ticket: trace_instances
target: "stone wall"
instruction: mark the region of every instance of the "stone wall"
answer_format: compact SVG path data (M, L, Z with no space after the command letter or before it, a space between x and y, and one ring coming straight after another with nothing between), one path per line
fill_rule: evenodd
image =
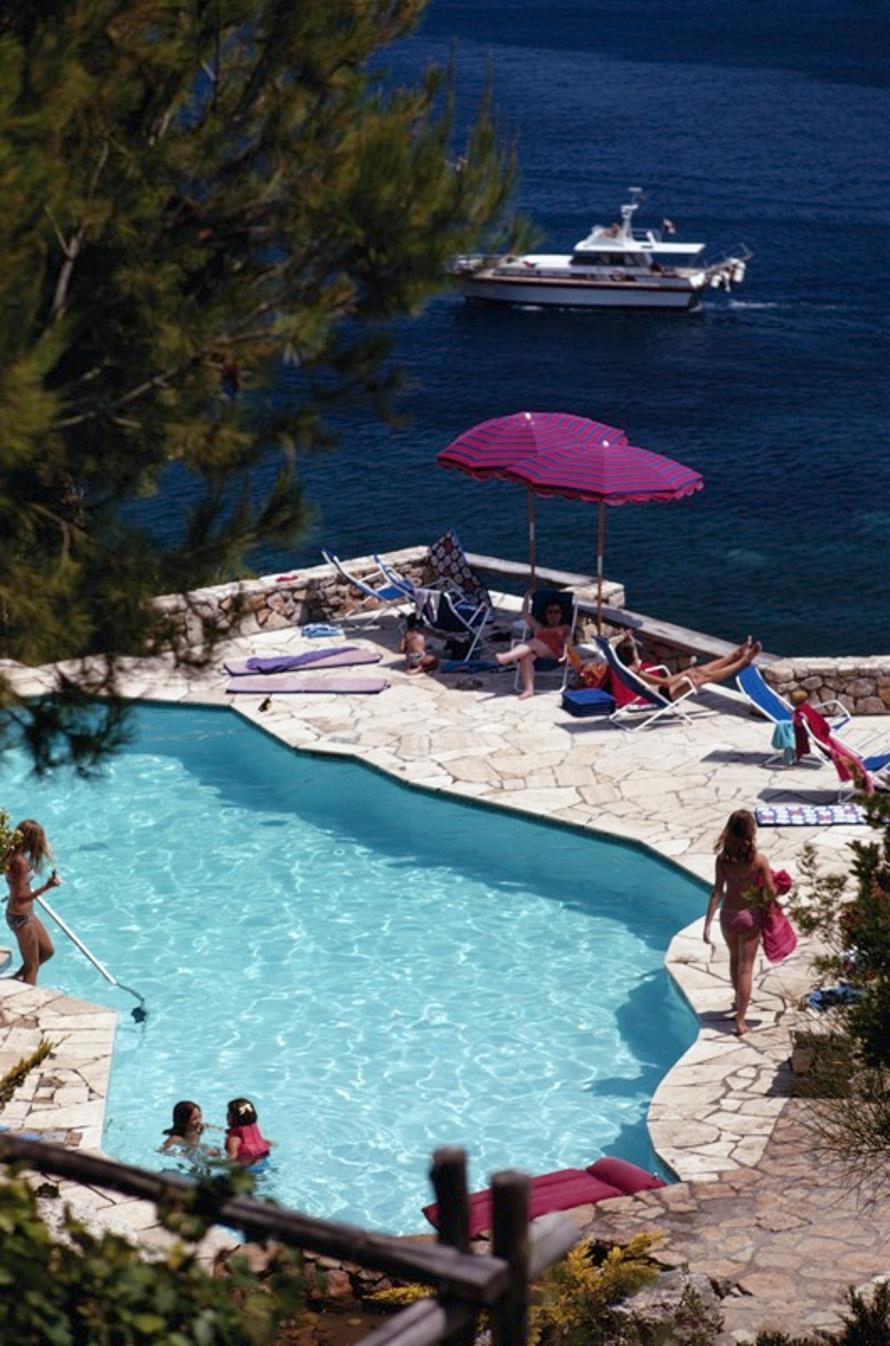
M348 613L364 608L370 611L381 605L371 598L362 602L358 591L339 575L333 566L322 565L193 591L185 600L180 595L167 595L156 600L162 611L181 621L192 643L199 644L201 619L220 621L231 626L231 635L250 635L300 626L315 622L338 622ZM429 583L433 577L426 546L419 546L386 553L386 559L398 573L418 584ZM344 563L349 572L379 587L380 571L371 557L358 557Z
M201 617L231 622L233 634L254 634L318 622L336 622L362 606L370 611L379 606L372 598L362 604L355 589L328 564L275 575L198 590L190 595L187 602L178 596L166 596L157 600L163 612L178 615L192 643L199 644ZM890 655L829 658L806 657L766 661L760 664L767 680L792 704L825 702L838 699L855 715L890 715ZM638 614L629 613L645 658L675 671L700 658L710 658L731 648L726 643ZM385 553L395 570L421 585L434 579L425 545ZM346 560L346 568L358 577L380 582L379 572L371 556ZM610 586L609 601L617 608L624 595L619 586ZM581 622L581 639L585 628L595 629L589 613ZM608 635L619 629L606 625Z
M795 705L808 701L813 704L839 699L849 711L857 715L890 715L890 656L867 656L863 657L807 658L781 660L766 666L763 670L766 678L778 693Z

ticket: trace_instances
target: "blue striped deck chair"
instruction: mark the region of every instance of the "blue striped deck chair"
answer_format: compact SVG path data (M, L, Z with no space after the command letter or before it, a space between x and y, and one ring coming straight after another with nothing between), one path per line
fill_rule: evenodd
M408 582L397 582L386 575L375 557L376 569L368 576L358 576L347 570L336 555L322 548L322 554L327 564L331 565L343 579L361 595L360 601L346 613L342 614L342 620L348 620L356 615L369 612L365 605L368 599L375 600L375 606L381 606L386 609L412 602L412 594L406 586Z
M763 761L764 767L780 761L788 766L797 760L793 750L793 721L794 707L768 684L757 666L751 663L736 675L736 684L748 704L775 725L788 726L787 747L780 747ZM829 723L833 732L841 728L851 719L851 714L839 699L819 704L816 709L828 711L834 716ZM823 759L817 752L811 754L820 765Z
M674 715L688 723L690 718L683 703L700 690L690 681L688 685L689 690L675 700L671 700L656 687L648 683L622 662L615 649L606 637L597 634L595 641L610 671L611 677L628 691L634 694L634 700L617 708L609 717L610 721L623 728L635 730L644 728L666 715Z

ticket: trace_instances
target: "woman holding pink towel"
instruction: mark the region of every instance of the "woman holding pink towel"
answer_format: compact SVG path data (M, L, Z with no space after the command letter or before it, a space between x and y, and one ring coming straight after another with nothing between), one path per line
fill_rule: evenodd
M762 911L764 904L776 899L776 889L768 860L756 847L757 824L753 814L747 810L737 810L731 814L715 846L717 853L714 884L710 895L703 932L704 941L710 945L712 923L719 905L721 930L730 954L730 976L735 994L736 1035L740 1036L748 1031L746 1016L750 1000L754 963L762 932Z

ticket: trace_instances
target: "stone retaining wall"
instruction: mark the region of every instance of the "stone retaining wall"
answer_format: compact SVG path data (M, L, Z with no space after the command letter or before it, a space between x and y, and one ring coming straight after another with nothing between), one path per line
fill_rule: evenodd
M370 611L379 606L372 598L361 604L356 590L330 566L321 565L278 576L272 575L195 591L186 601L175 595L156 600L165 614L178 614L191 642L201 642L200 617L232 623L232 634L246 635L285 629L313 622L337 622L361 606ZM761 664L766 680L792 704L826 702L837 698L855 715L890 715L890 655L829 658L810 657L775 660ZM714 641L702 633L700 650L690 640L696 633L685 632L686 639L673 644L662 622L657 632L648 632L645 625L634 627L645 657L674 671L690 665L695 656L714 657ZM394 568L421 586L434 580L425 545L386 553ZM379 583L380 575L371 556L346 560L346 568L357 576ZM620 586L610 586L609 602L621 607ZM589 615L580 623L580 638L595 627ZM610 634L618 628L605 627Z
M764 668L765 677L779 693L795 705L808 701L816 703L839 699L851 713L858 715L890 715L890 656L867 656L863 657L810 658L780 660Z

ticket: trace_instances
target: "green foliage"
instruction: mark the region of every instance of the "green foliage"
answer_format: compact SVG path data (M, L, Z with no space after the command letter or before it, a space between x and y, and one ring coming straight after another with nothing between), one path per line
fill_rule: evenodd
M660 1270L650 1254L656 1240L651 1235L637 1234L626 1245L608 1247L592 1239L584 1240L569 1251L563 1259L548 1270L535 1285L529 1323L529 1346L557 1346L597 1346L608 1339L611 1321L608 1306L631 1295L656 1280Z
M23 1058L0 1077L0 1111L10 1102L15 1092L24 1082L30 1072L42 1063L59 1044L48 1039L42 1039L37 1048L28 1056Z
M570 1250L563 1259L545 1272L533 1286L529 1315L529 1346L596 1346L608 1339L613 1323L608 1311L609 1305L634 1294L657 1278L660 1269L650 1255L656 1240L652 1235L637 1234L625 1245L607 1245L592 1239L583 1240ZM420 1284L412 1283L376 1292L369 1297L375 1302L396 1307L404 1307L434 1294L434 1290Z
M808 903L793 905L792 912L803 932L818 934L829 950L817 963L822 974L843 979L856 989L857 997L837 1007L833 1015L855 1042L861 1062L868 1068L884 1069L890 1067L890 877L890 796L876 795L865 801L869 823L877 834L877 840L851 842L855 891L850 895L845 875L818 875L812 848L805 852L801 866L802 877L811 894Z
M811 848L801 863L802 889L810 889L809 901L797 901L791 912L803 932L817 935L827 950L816 962L823 978L846 981L853 990L852 998L839 1002L822 1017L827 1036L835 1038L829 1050L838 1058L837 1042L846 1043L846 1063L839 1057L841 1069L833 1074L844 1095L833 1101L830 1097L812 1111L812 1128L822 1146L847 1158L858 1179L877 1186L890 1180L890 993L890 796L876 795L863 800L874 839L850 843L853 856L851 879L842 874L819 874Z
M11 826L10 814L5 810L0 809L0 874L5 873L13 853L21 844L21 834Z
M379 63L381 49L412 32L426 0L205 0L184 5L145 0L55 0L49 5L12 4L0 13L0 471L0 655L32 666L106 652L112 656L169 648L183 661L191 657L152 607L152 595L190 590L236 573L258 543L291 543L311 517L296 475L299 455L331 444L330 413L350 403L390 416L400 376L389 360L388 323L416 313L445 283L445 262L454 252L483 246L503 212L513 172L512 154L500 144L486 100L464 146L455 147L450 74L428 71L413 87L394 88ZM115 658L71 666L54 703L25 703L0 671L0 710L25 738L39 768L67 758L90 766L96 745L114 747L122 736L119 708L89 713L83 693L115 691ZM177 540L148 539L124 507L155 492L171 467L190 476L200 497ZM286 396L279 385L282 362L290 366Z
M123 1239L109 1232L97 1238L66 1213L63 1225L65 1243L55 1242L39 1216L34 1195L20 1177L0 1183L0 1338L6 1346L95 1346L237 1346L272 1346L281 1321L302 1303L302 1282L296 1255L281 1252L262 1288L242 1258L233 1260L229 1279L213 1278L202 1269L193 1251L177 1242L163 1258L149 1262Z

